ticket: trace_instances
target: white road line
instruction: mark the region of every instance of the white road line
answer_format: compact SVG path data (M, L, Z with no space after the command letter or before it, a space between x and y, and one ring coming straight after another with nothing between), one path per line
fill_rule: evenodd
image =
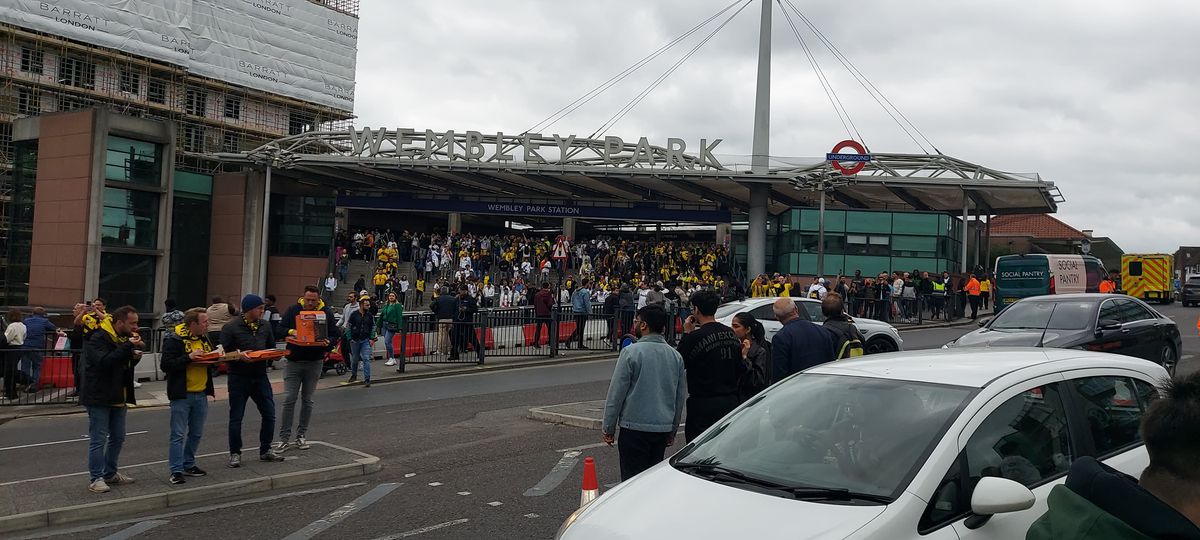
M583 453L580 451L567 451L562 457L552 468L549 473L534 486L528 489L523 495L527 497L533 497L544 496L556 488L563 482L578 463L578 457Z
M78 476L89 475L87 470L82 472L70 473L51 476L28 479L0 483L0 487L44 480L48 480ZM167 463L168 459L131 465L121 465L122 470L137 467L155 465ZM195 456L198 458L213 457L211 456L225 455L225 452L216 452Z
M498 507L503 505L503 503L499 501L494 501L487 503L490 506L494 507Z
M151 521L142 521L130 527L103 538L100 540L128 540L161 525L168 523L166 520L153 520Z
M7 447L0 448L0 451L13 450L46 446L71 443L80 442L86 442L90 439L86 434L80 438L74 439L57 441L38 443ZM148 433L148 431L142 430L144 431L139 431L127 433L126 436L138 435Z
M334 526L339 522L346 518L378 501L402 485L398 483L383 483L363 495L335 510L323 518L313 522L301 529L287 536L282 540L307 540Z
M57 536L78 534L122 525L133 524L150 519L163 520L178 517L204 513L220 510L296 497L301 497L315 494L354 488L366 485L364 481L349 484L305 490L257 498L212 505L158 515L78 527L68 529L40 532L30 535L19 537L13 540L32 540Z
M579 451L608 446L608 444L604 442L591 444L575 447L556 450L556 452L561 452Z
M457 492L457 495L462 496L467 496L471 495L471 492L467 491L460 491L462 492Z
M440 482L432 482L427 485L431 487L436 487L441 486L444 484Z
M464 518L429 526L400 533L378 538L374 540L397 540L401 538L406 538L465 523L470 519Z

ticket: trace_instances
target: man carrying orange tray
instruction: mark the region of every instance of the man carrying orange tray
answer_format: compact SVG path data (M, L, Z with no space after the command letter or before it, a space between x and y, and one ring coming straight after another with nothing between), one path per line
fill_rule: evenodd
M292 305L282 318L280 327L287 335L289 356L285 366L285 396L278 441L274 448L275 452L281 453L292 448L303 450L310 448L306 436L313 409L313 396L321 373L325 356L331 349L331 343L337 331L333 312L321 300L315 286L308 285L297 303ZM292 423L297 397L302 402L295 440L291 441Z
M213 378L210 367L215 361L206 361L213 348L206 335L208 317L204 308L193 308L183 314L182 322L166 333L163 341L160 365L166 376L168 397L170 401L170 432L168 461L171 484L182 484L186 482L185 477L204 477L207 473L196 465L196 454L202 435L208 409L208 396L214 396Z
M271 449L275 424L275 405L271 383L268 378L266 362L252 357L247 353L274 349L274 338L268 322L261 319L266 307L262 297L250 294L241 299L242 315L226 323L221 332L221 346L225 351L238 352L239 361L229 362L228 384L230 405L229 438L230 459L229 468L241 467L242 434L241 429L247 400L253 400L262 418L259 451L261 461L280 462L284 459Z

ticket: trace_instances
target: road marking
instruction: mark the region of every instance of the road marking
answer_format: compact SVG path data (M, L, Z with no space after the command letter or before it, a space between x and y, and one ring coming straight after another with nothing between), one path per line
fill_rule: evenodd
M90 436L84 435L81 438L65 440L30 444L0 448L0 451L13 450L46 446L79 442L87 442ZM144 431L139 431L127 433L126 436L138 435L148 433L148 431L142 430Z
M144 517L72 528L47 532L42 532L18 538L14 540L32 540L57 536L76 534L123 525L134 524L150 519L163 520L178 517L204 513L248 505L264 503L279 500L353 488L364 486L366 482L358 482L349 484L305 490L213 505L178 511L154 516Z
M51 476L28 479L0 483L0 487L44 480L50 480L91 474L87 471L70 473ZM129 469L137 467L147 466L168 463L168 459L131 465L122 465L122 469ZM227 454L224 452L216 452L195 456L198 458L202 458L223 455Z
M415 474L417 473L408 473L403 476L406 478L411 478L417 475Z
M494 501L487 503L490 506L494 507L498 507L503 505L503 503L499 501Z
M557 487L563 482L578 463L578 457L583 453L577 450L565 452L562 457L558 462L543 479L524 493L524 496L531 497L544 496Z
M432 482L428 484L431 487L436 487L441 486L444 484L440 482Z
M470 519L464 518L429 526L400 533L392 535L377 538L374 540L397 540L401 538L406 538L465 523Z
M383 483L363 495L335 510L324 517L287 536L282 540L307 540L332 527L342 520L367 507L381 499L402 485L398 483Z
M524 518L525 517L530 519L534 519L540 517L539 514L533 513L528 513L530 514L525 514Z
M471 492L467 491L461 491L456 494L462 496L467 496L471 495Z
M127 540L139 535L161 525L168 523L166 520L154 520L150 521L142 521L130 527L103 538L100 540Z
M1180 358L1180 360L1186 360L1194 358L1194 355L1188 354L1186 355L1182 355Z
M601 442L592 444L569 448L556 450L556 452L562 452L579 451L608 446L610 446L606 443Z

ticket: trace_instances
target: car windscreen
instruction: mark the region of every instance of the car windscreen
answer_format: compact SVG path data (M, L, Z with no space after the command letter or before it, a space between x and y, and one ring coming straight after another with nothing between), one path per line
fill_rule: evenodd
M759 395L672 459L672 465L686 471L690 464L716 466L781 486L839 490L896 498L919 468L973 393L971 388L907 381L836 375L801 374Z
M715 318L720 319L736 314L736 313L749 310L747 305L743 303L731 303L722 305L718 308L714 316Z
M1092 302L1048 301L1026 301L1016 303L1002 311L987 327L994 330L1036 329L1067 330L1081 330L1089 327L1097 309L1096 304Z

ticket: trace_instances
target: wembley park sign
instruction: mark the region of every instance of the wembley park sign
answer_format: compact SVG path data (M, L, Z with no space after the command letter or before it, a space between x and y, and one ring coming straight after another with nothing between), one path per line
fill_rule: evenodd
M486 134L476 131L455 132L419 131L406 127L392 130L364 128L360 130L348 130L348 141L341 146L346 155L369 158L457 162L511 166L519 162L530 167L550 166L566 168L599 166L656 169L702 170L729 171L714 156L714 150L723 140L700 139L696 154L688 153L687 143L681 138L668 138L665 146L651 144L645 136L634 143L612 135L597 139L555 134L548 136L530 133L516 135Z

